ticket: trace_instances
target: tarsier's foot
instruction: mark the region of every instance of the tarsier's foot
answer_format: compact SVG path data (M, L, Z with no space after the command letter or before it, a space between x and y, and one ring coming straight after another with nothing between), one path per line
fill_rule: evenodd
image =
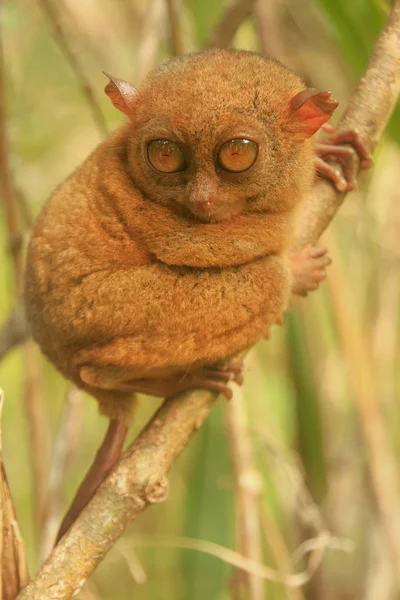
M332 261L328 255L327 247L309 246L299 252L292 255L290 260L293 277L293 281L292 292L296 294L305 296L310 291L316 290L321 282L326 278L326 267L330 265Z
M316 155L317 153L316 166L317 174L332 181L337 190L342 192L354 190L357 185L356 178L355 159L355 151L359 155L360 161L360 167L364 169L371 167L373 163L370 152L366 144L355 130L351 130L339 132L331 125L326 124L321 128L329 134L328 137L320 139L316 144ZM330 158L339 160L343 168L343 176L336 171L332 166L325 161ZM342 144L351 144L353 148L350 147Z
M238 360L229 360L217 364L199 367L195 367L184 372L179 373L167 378L159 379L147 379L137 380L131 383L136 392L157 396L166 397L191 389L199 388L217 391L225 396L228 400L232 398L233 392L228 386L228 383L233 381L239 385L243 384L243 362Z

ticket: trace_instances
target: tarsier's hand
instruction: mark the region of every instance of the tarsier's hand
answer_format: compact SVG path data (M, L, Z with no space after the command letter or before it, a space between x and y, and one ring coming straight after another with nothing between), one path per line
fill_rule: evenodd
M326 278L326 267L330 265L332 261L328 255L328 251L326 247L310 246L291 256L290 260L293 278L292 292L299 295L306 296L308 292L316 290L319 286L320 282Z
M316 161L316 167L317 175L331 180L338 191L342 192L354 190L356 186L355 152L359 155L361 168L364 169L371 167L373 163L371 155L366 145L356 131L352 130L337 132L335 128L329 124L324 124L321 129L326 132L328 136L317 141L315 148L317 156ZM334 168L325 161L330 158L335 159L339 161L343 168L343 176L338 173ZM353 148L350 147L342 144L352 144Z

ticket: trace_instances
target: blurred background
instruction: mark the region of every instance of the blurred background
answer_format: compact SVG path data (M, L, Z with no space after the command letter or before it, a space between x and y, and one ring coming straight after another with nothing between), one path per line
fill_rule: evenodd
M400 114L397 110L375 155L375 168L361 178L359 189L349 195L324 239L335 262L324 285L306 299L294 299L284 327L274 329L271 341L259 343L246 360L244 388L236 393L233 409L222 399L171 472L169 501L150 508L128 529L79 595L80 600L201 600L392 600L400 598L400 568L399 497L393 496L397 480L385 490L373 473L386 468L386 459L398 462L400 450L399 355L399 307L400 293L398 233L400 229ZM20 249L25 250L30 226L54 188L123 120L104 95L105 71L138 85L149 70L170 56L215 45L259 50L280 59L317 88L330 90L340 102L337 119L362 72L390 8L384 0L173 0L4 0L1 4L0 121L0 169L9 168L15 220L10 220L5 201L0 203L0 384L5 396L2 424L3 457L32 575L50 550L57 525L93 457L107 425L92 399L72 389L42 357L30 339L15 345L26 329L16 301L21 291ZM273 568L283 578L319 563L318 569L301 588L261 580L229 565L223 548L235 549ZM160 402L143 397L131 434L134 439ZM211 555L207 541L222 545L220 558ZM393 507L393 527L382 505ZM185 550L182 537L191 538L194 549Z

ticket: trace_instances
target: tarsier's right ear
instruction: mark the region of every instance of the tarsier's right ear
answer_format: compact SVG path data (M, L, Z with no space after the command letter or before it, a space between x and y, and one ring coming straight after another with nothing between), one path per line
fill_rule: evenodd
M311 136L316 133L325 122L328 121L339 103L331 97L330 92L322 91L312 88L307 88L295 95L291 100L290 108L291 114L291 121L296 132L306 138Z
M125 114L130 117L132 116L139 97L139 93L135 87L123 80L116 78L104 73L110 80L104 90L116 108Z

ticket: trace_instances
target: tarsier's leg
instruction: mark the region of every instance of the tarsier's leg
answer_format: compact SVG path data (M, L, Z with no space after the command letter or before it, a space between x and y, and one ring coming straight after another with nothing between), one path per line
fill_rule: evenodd
M329 135L325 138L320 138L316 143L315 149L317 154L316 165L317 174L323 177L331 180L338 191L350 191L356 188L355 151L359 155L361 168L365 169L372 166L372 158L370 152L365 143L357 132L352 130L337 132L333 126L326 124L321 128ZM341 164L343 168L343 176L336 171L329 163L325 162L329 158L337 159ZM352 148L342 144L352 144Z
M106 435L87 474L86 475L75 496L71 505L62 522L57 535L56 543L60 540L76 519L80 513L92 497L101 483L108 474L119 459L128 430L128 426L125 420L111 419Z
M241 360L228 360L212 365L198 366L179 371L167 376L140 378L135 378L133 373L129 373L129 367L122 370L111 366L107 367L92 365L82 367L80 371L81 379L87 384L93 387L140 393L162 397L167 397L186 390L195 388L208 389L224 394L229 400L232 396L232 391L227 384L232 381L240 385L243 383L242 371L244 366Z
M307 295L307 292L316 290L321 282L326 278L326 267L330 265L332 261L328 255L328 250L324 247L313 247L309 246L304 249L292 255L290 259L293 278L292 292L299 295Z

